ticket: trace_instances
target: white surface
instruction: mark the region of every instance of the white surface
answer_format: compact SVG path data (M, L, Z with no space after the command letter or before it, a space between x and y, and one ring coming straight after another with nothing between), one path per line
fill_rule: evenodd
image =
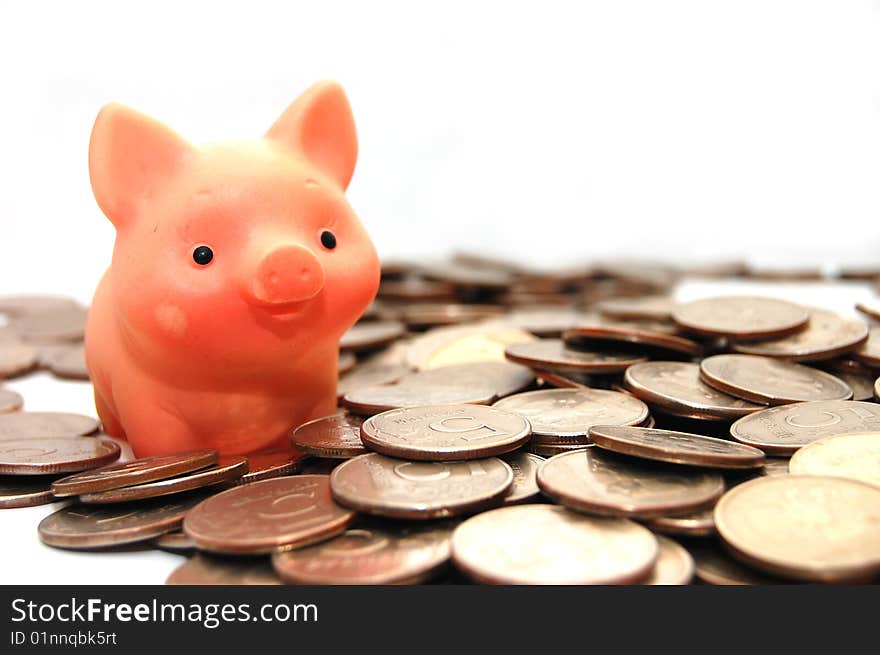
M96 113L106 101L120 101L158 117L196 143L260 135L296 95L319 77L337 77L349 92L359 129L362 150L349 197L384 256L436 256L456 246L505 254L535 263L621 254L670 258L744 257L760 264L800 263L825 266L877 262L880 164L880 24L878 3L860 0L626 1L471 2L234 2L13 2L0 0L0 144L0 292L54 290L88 300L111 254L113 231L92 200L86 167L89 132Z
M42 545L37 536L37 525L42 518L63 505L59 503L39 507L0 510L0 533L3 545L0 561L0 584L162 584L172 570L183 561L181 556L148 548L111 552L80 552L57 549ZM841 284L833 285L694 282L681 285L676 297L685 300L723 293L761 293L780 297L853 315L854 302L875 298L869 286L861 284ZM26 410L71 411L94 415L90 383L57 380L44 372L9 382L5 385L23 394Z

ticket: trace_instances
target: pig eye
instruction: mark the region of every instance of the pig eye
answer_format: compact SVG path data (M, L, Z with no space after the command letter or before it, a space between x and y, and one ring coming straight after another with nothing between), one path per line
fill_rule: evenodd
M328 249L331 250L335 248L337 244L336 236L331 232L325 229L321 234L320 238L323 246Z
M213 252L211 248L207 246L198 246L193 252L193 258L196 263L202 266L209 264L213 258Z

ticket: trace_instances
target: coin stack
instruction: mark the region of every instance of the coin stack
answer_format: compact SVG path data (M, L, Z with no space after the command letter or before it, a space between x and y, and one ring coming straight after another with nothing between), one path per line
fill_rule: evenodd
M0 508L72 500L38 527L40 538L51 546L100 551L140 541L187 557L166 581L170 584L394 584L477 582L495 584L705 584L862 583L880 579L880 330L864 320L775 298L727 295L678 304L671 298L676 280L690 276L804 279L806 271L761 273L736 264L686 271L628 261L543 273L476 256L460 256L442 265L385 264L378 300L340 342L339 412L291 428L291 449L224 459L210 450L116 462L121 450L89 416L24 412L18 394L0 387ZM85 311L63 298L0 298L8 324L0 333L0 377L13 377L65 358L40 356L41 348L76 348L83 330L70 327ZM855 307L870 322L880 312L865 304Z

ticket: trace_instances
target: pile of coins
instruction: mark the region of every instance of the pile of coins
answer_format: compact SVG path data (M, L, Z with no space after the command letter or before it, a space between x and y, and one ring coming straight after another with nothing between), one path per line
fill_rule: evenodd
M745 275L742 267L685 273L658 266L606 264L545 274L470 255L442 265L386 264L378 300L340 342L339 412L291 428L291 450L223 458L208 450L115 463L120 449L88 416L26 413L11 391L0 389L0 508L72 500L38 527L43 543L62 548L101 550L135 542L186 556L168 584L398 584L475 582L497 584L769 584L800 582L861 583L880 580L880 369L880 331L863 320L775 298L728 296L677 304L670 295L681 275ZM50 319L21 318L62 311L35 298L0 299L0 312L11 317L0 337L0 376L24 375L40 364L14 365L17 350L71 335ZM870 321L880 313L863 304L856 308ZM35 338L23 326L36 326Z

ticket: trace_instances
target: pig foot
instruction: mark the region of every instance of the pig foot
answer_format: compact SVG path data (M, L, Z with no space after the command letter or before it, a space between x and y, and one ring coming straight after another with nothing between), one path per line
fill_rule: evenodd
M121 423L104 398L95 389L94 397L97 414L101 420L103 432L113 437L126 440L126 435Z

